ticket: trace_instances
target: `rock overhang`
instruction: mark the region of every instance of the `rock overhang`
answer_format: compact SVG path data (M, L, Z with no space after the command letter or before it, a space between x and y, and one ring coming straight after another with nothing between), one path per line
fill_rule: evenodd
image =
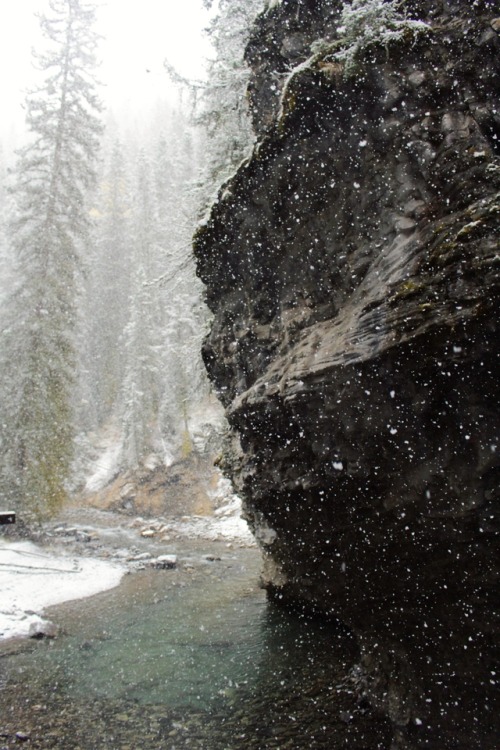
M287 59L300 67L313 35L324 36L334 4L311 3L300 40L291 19L297 3L284 3L259 21L247 55L254 66L251 96L259 137L252 156L226 185L194 244L200 274L215 321L203 348L207 368L227 410L235 441L226 461L256 535L265 538L265 583L272 597L332 613L355 631L361 644L371 696L403 727L415 719L438 728L455 721L469 744L476 741L463 724L479 711L487 724L489 691L483 690L481 710L472 696L491 664L492 611L489 604L498 567L492 562L498 489L498 280L500 209L498 34L492 25L494 4L457 3L407 3L408 11L432 25L431 34L366 60L354 82L318 66L297 71L289 100L279 102L279 73ZM439 668L446 674L446 659L468 674L461 691L449 675L445 698L438 699L433 688ZM464 710L461 717L452 707L451 693ZM280 38L279 51L269 46L270 38ZM445 632L454 633L444 648Z

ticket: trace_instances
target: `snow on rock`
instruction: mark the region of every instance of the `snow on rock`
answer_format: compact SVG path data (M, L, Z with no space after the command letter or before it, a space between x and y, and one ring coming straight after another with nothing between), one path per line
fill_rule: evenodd
M212 489L206 492L216 508L215 515L227 515L228 513L241 514L241 499L234 493L232 485L228 478L219 473L216 486Z
M57 637L59 629L56 624L50 621L40 618L36 621L31 622L28 633L29 637L34 639L51 638Z
M0 589L2 593L0 604L0 640L16 636L29 636L36 637L36 634L54 632L47 621L42 618L43 610L47 607L67 601L84 598L115 587L120 581L125 572L124 567L104 561L92 559L51 554L29 542L17 542L11 543L0 539Z

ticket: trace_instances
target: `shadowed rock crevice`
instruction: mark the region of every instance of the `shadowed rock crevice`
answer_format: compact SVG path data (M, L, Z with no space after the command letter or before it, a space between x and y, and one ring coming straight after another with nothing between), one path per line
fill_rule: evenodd
M249 92L258 139L252 156L222 188L209 218L194 237L197 262L214 320L203 350L206 366L227 412L234 440L225 462L265 555L264 581L272 598L334 615L354 631L362 648L362 689L394 722L394 747L482 748L494 746L494 589L498 568L494 557L500 473L498 439L498 272L500 256L500 9L497 2L407 2L408 16L428 23L425 31L394 43L366 48L348 77L334 65L340 2L284 2L258 19L246 54L254 72Z

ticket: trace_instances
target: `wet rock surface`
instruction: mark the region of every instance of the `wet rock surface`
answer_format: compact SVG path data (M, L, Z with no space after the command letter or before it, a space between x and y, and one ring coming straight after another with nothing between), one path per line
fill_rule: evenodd
M413 40L366 52L354 75L346 79L331 67L335 59L318 56L291 77L290 69L309 58L313 40L335 40L339 3L288 1L260 18L246 54L254 72L250 91L258 140L252 157L222 189L208 221L195 236L195 253L214 321L203 350L207 369L226 408L234 439L225 462L265 556L264 582L272 599L335 616L354 631L361 648L362 691L392 720L394 748L494 748L497 724L494 595L499 568L495 558L500 470L498 442L499 362L498 356L500 231L500 44L497 2L407 2L408 14L429 24L429 31Z

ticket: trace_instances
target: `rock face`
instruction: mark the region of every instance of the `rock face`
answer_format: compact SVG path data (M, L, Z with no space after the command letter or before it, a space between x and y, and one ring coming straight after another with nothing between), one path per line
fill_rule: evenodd
M358 56L355 68L347 76L336 56L340 2L285 0L258 19L246 53L253 72L249 93L257 141L253 154L222 189L208 221L195 236L197 264L215 320L204 346L205 364L227 412L234 441L227 458L228 468L265 557L264 582L272 598L335 616L357 633L366 693L394 722L394 748L494 748L495 740L494 590L499 565L494 555L500 478L498 435L499 372L500 150L500 5L497 0L425 0L403 3L410 19L425 21L429 28L391 43L368 45Z

